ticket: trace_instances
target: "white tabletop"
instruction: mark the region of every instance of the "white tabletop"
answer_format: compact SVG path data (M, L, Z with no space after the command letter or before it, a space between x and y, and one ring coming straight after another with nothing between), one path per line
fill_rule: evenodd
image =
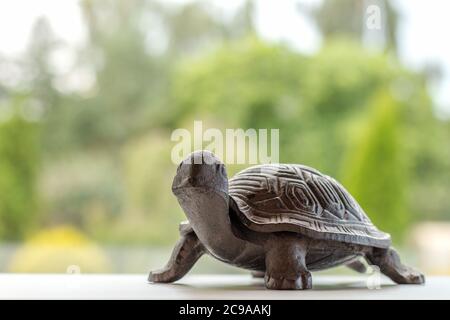
M313 275L313 289L304 291L279 291L265 290L262 279L254 279L247 275L194 275L188 276L173 284L147 284L146 275L124 275L112 274L108 275L66 274L0 274L0 299L249 299L253 300L276 299L450 299L450 277L427 277L426 285L396 285L386 278L381 277L381 289L374 289L373 279L368 281L368 277L363 275L353 276L343 276Z

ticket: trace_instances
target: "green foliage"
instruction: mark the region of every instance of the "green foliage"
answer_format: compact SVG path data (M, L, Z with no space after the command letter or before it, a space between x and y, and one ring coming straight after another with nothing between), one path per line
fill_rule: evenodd
M176 74L169 107L175 127L191 122L195 119L209 119L213 124L222 123L221 127L266 128L281 128L280 139L281 161L290 162L302 162L319 168L331 174L337 174L339 170L340 155L345 148L347 139L345 125L356 115L366 112L368 100L374 91L378 88L394 81L400 72L400 67L392 63L387 56L380 54L371 54L353 41L344 39L338 39L328 42L318 54L311 57L303 56L283 46L269 45L255 38L248 38L236 43L228 44L205 57L184 63Z
M342 38L328 41L318 54L309 57L300 55L283 46L269 45L254 38L248 38L240 42L228 44L207 56L185 62L176 75L171 98L171 113L175 126L191 128L193 119L203 119L209 125L221 128L280 128L280 154L282 162L303 163L317 168L328 174L338 177L343 176L374 220L400 238L406 226L407 218L418 212L420 208L409 203L414 199L406 199L409 192L406 176L412 175L412 186L420 185L423 178L412 171L424 156L422 152L430 135L416 128L428 128L436 125L429 100L421 78L405 70L389 55L369 52L353 41ZM361 130L354 130L354 123L369 126L362 136ZM374 184L369 185L364 181L372 175L376 175ZM382 96L373 101L374 92L383 92ZM392 187L391 192L383 193L378 189L389 188L385 185ZM408 155L409 161L402 161L402 155ZM354 137L361 137L361 141L353 142ZM385 214L393 216L384 220Z
M449 146L450 136L450 121L446 121L430 123L428 126L419 126L416 128L421 128L420 133L416 130L416 135L409 135L415 138L406 140L408 142L407 147L415 151L416 157L415 162L411 164L410 169L414 177L415 183L411 184L410 191L407 198L413 207L412 213L416 219L439 220L450 220L449 210L450 206L450 183L450 150Z
M85 18L88 34L87 45L78 54L82 68L86 69L94 84L90 90L81 94L65 94L60 102L52 100L51 111L46 114L44 130L45 137L44 144L49 153L54 154L89 148L107 148L114 149L143 134L148 130L165 126L172 116L168 116L165 105L172 76L172 67L178 59L205 49L205 44L215 43L227 39L232 39L246 33L251 27L251 22L245 13L246 7L239 11L233 22L233 27L216 19L202 2L189 3L174 10L171 6L153 1L124 1L120 0L92 1L81 1L82 12ZM39 42L33 46L40 48L37 61L41 61L43 56L48 57L52 55L51 48L52 38L50 32L40 32ZM54 91L46 77L37 82L41 88L46 86L48 92ZM39 65L42 74L49 75L46 66Z
M57 76L50 62L53 52L61 46L43 18L37 22L22 66L27 78L12 90L31 97L44 111L39 124L27 122L17 115L0 124L0 237L20 240L34 223L37 212L42 211L41 225L71 223L98 240L117 243L171 243L177 236L177 224L184 216L169 189L175 169L170 160L170 131L175 128L192 128L193 119L203 120L204 128L280 128L280 157L282 162L304 163L342 180L378 225L400 238L409 220L414 218L447 219L449 210L450 149L444 143L450 139L450 130L433 115L424 77L403 68L391 52L384 53L369 51L360 44L361 30L347 14L358 12L357 1L347 0L348 6L341 6L334 0L327 1L314 16L324 36L323 46L316 54L304 55L282 45L265 43L255 33L252 18L252 2L248 1L233 17L221 19L200 1L174 7L149 0L135 2L116 0L96 1L80 1L88 35L85 47L73 52L77 58L75 70L83 70L92 84L88 90L66 91L58 85L64 77ZM389 17L388 48L394 48L396 15L387 7ZM9 97L11 88L0 83L0 98ZM39 157L38 138L43 145L43 166L38 170ZM230 175L243 167L229 166ZM38 210L35 200L42 199ZM37 178L40 188L34 188Z
M178 236L178 223L185 219L176 199L171 192L171 184L176 167L170 161L171 144L159 133L152 132L151 134L129 141L121 151L121 172L123 177L124 197L124 207L121 215L115 217L105 216L103 220L95 221L88 226L90 233L109 242L118 243L149 243L154 245L165 243Z
M235 43L230 43L211 54L196 60L186 61L175 75L175 81L172 92L171 113L174 117L175 124L179 124L183 120L210 115L231 126L255 127L278 127L286 121L290 121L289 116L282 111L285 104L294 103L290 100L300 94L296 93L301 87L300 83L302 71L302 56L294 53L284 47L268 45L255 38L251 37ZM296 105L290 108L295 109Z
M396 239L400 238L404 231L407 223L411 216L406 210L405 195L407 191L407 175L405 163L406 152L402 146L402 124L399 118L399 110L401 106L396 102L388 92L384 91L377 94L371 104L371 113L364 126L357 135L353 146L348 149L348 154L343 163L343 183L354 196L371 218L374 223L382 230L392 233Z
M0 238L4 239L13 240L19 239L26 234L35 223L37 212L36 180L40 156L38 134L39 133L37 124L28 122L20 116L20 112L24 103L21 101L16 101L12 105L0 106L3 109L9 108L9 118L3 118L0 122Z
M99 2L85 1L83 7L85 14L89 19L90 37L88 45L80 54L87 61L86 66L95 80L95 85L86 96L69 95L45 118L48 137L45 141L49 151L53 153L101 145L105 148L115 148L130 137L138 134L158 122L161 111L159 100L163 97L167 86L167 65L163 59L149 54L145 46L145 36L137 23L141 18L142 2L109 1L109 6ZM107 13L109 17L106 24L102 17Z
M400 71L399 65L384 54L374 54L363 48L356 42L346 38L335 38L325 43L321 51L312 57L309 61L306 72L302 75L304 79L303 90L304 94L302 107L304 111L296 126L304 127L298 140L302 143L296 145L296 149L288 149L292 157L296 157L297 150L304 150L305 157L304 162L319 168L332 175L338 175L342 154L346 147L347 142L351 137L347 129L348 124L353 118L367 113L368 102L373 94L381 87L387 86L395 81Z
M43 164L40 177L40 194L44 200L40 208L45 214L42 218L42 223L47 225L62 224L69 224L84 230L88 229L91 224L111 220L122 212L124 204L123 187L121 182L120 167L116 164L112 155L99 152L92 152L88 154L80 153L68 154L63 157L55 158Z

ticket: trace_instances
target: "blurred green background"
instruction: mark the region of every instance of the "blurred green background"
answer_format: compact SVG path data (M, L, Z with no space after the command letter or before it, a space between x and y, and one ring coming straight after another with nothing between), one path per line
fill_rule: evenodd
M377 226L392 234L394 244L402 250L406 260L421 267L428 273L450 273L450 120L438 116L429 88L434 75L430 70L411 68L399 60L397 28L402 13L388 1L383 1L383 44L368 47L364 30L365 8L361 0L325 0L312 7L298 6L306 18L320 33L322 41L317 51L305 53L283 42L264 39L255 27L255 10L259 1L241 1L231 15L218 13L209 1L167 3L155 1L81 0L77 4L85 36L83 44L69 50L45 17L36 18L25 50L12 58L0 55L0 239L0 272L65 272L74 264L84 272L145 272L164 263L178 234L178 223L185 218L169 188L177 165L171 163L171 132L177 128L193 129L193 120L202 120L205 128L280 128L280 161L310 165L340 180L356 198ZM195 272L237 272L207 258L196 268ZM74 65L63 75L54 64L60 51L70 51ZM229 166L230 176L245 166Z

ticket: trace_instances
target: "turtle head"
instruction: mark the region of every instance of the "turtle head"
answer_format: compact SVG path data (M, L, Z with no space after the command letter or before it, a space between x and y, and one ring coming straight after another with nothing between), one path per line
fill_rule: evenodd
M232 261L242 253L242 248L245 247L245 242L237 238L233 232L229 212L228 180L225 165L212 153L208 151L196 151L188 156L178 167L177 172L172 185L172 189L189 222L195 233L203 244L212 255L224 261Z
M193 152L184 160L180 164L177 169L177 172L172 185L172 190L175 195L178 193L187 189L193 189L217 191L227 194L228 192L228 180L225 166L212 152L203 150Z

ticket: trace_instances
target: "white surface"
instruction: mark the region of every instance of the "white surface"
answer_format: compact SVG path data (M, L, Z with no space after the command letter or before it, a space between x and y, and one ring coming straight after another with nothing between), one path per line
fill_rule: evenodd
M313 289L305 291L271 291L264 288L262 279L253 279L248 275L197 275L187 276L175 284L147 284L146 275L41 275L16 274L0 274L0 299L253 299L257 300L272 299L450 299L450 277L427 277L427 285L395 285L387 279L382 277L381 289L367 289L367 276L333 276L313 275Z

